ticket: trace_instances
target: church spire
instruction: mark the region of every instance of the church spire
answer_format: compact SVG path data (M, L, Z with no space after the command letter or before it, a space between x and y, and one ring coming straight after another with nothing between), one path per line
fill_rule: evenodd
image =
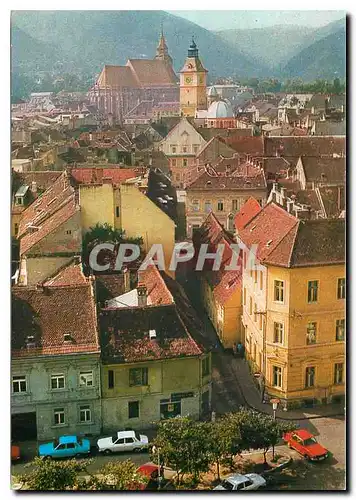
M163 23L161 23L161 33L159 42L156 50L156 54L155 59L163 60L171 65L173 61L168 52L168 49L164 35L163 28Z

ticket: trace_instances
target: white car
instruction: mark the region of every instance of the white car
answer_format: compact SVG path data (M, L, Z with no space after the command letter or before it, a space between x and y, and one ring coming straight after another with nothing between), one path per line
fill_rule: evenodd
M215 487L214 490L235 491L240 491L257 490L262 487L266 485L265 479L259 474L252 473L244 475L240 474L234 474L230 476L223 480L221 484Z
M143 451L148 449L148 437L144 435L138 434L133 430L128 431L119 431L116 435L106 438L102 438L97 441L98 451L108 454L115 452L138 452Z

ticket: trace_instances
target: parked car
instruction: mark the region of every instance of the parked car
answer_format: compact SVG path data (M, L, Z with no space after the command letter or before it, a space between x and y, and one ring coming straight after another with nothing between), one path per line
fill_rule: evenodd
M149 445L147 436L138 433L133 430L127 431L120 431L115 435L106 438L102 438L97 441L97 444L99 452L103 452L108 454L114 452L138 452L147 450Z
M141 484L139 489L144 490L149 490L154 491L158 489L158 479L159 475L158 473L159 469L157 465L152 463L148 463L141 465L137 470L137 472L142 476L144 476L148 478L148 483L146 484ZM161 474L161 477L163 477L163 474Z
M262 487L266 486L266 480L259 474L252 473L244 475L240 474L234 474L229 476L223 480L221 484L215 487L214 490L235 491L240 491L257 490Z
M20 449L18 445L11 444L11 461L15 461L20 460L21 456Z
M282 437L289 447L294 449L306 458L313 461L318 461L323 460L327 458L329 454L328 450L318 443L314 436L308 431L304 429L299 429L293 432L287 433Z
M50 458L71 458L76 456L81 457L90 453L90 443L89 439L81 438L74 436L60 436L59 439L39 446L39 456Z

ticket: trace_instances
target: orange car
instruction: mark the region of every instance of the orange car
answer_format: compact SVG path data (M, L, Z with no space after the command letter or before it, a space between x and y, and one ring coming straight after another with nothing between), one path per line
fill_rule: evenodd
M20 450L19 446L11 444L11 460L14 461L21 459Z

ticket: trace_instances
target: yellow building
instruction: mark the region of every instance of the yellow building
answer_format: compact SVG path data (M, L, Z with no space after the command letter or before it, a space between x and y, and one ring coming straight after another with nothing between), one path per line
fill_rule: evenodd
M98 223L102 224L107 223L117 229L123 229L127 237L143 237L143 250L147 253L153 244L162 244L165 263L165 268L169 273L169 265L171 260L175 242L175 224L173 220L145 195L137 184L126 178L126 182L118 183L79 183L79 201L81 209L81 222L83 234Z
M212 270L211 262L207 261L202 271L195 271L200 284L200 294L203 305L210 319L213 324L222 344L226 348L231 349L236 344L243 341L241 323L242 306L241 299L241 284L242 280L241 271L237 270L225 270L224 268L230 264L232 260L233 252L231 245L232 241L230 236L226 233L216 217L214 213L210 213L200 228L195 235L194 240L195 251L198 255L201 244L208 244L209 252L216 252L218 245L224 245L224 251L220 270L216 271Z
M345 362L345 297L346 293L345 270L345 223L344 219L324 220L301 220L288 213L272 201L257 213L244 213L245 223L238 224L237 239L245 247L243 279L243 311L242 320L245 330L245 340L246 354L254 371L262 374L260 381L270 396L277 397L288 407L338 401L344 397L346 373ZM251 256L256 261L251 263Z
M209 411L211 396L211 361L210 356L192 335L192 325L188 330L182 318L185 313L178 306L166 281L155 267L151 267L139 274L139 282L136 288L107 302L106 306L99 314L103 365L101 378L102 388L102 418L104 432L110 432L126 426L141 428L149 427L160 420L179 415L197 418ZM190 317L194 316L189 307Z
M180 108L182 116L186 116L195 117L198 110L203 110L207 109L207 81L206 83L208 71L204 68L199 58L198 49L193 39L188 51L188 56L182 69L180 72Z

